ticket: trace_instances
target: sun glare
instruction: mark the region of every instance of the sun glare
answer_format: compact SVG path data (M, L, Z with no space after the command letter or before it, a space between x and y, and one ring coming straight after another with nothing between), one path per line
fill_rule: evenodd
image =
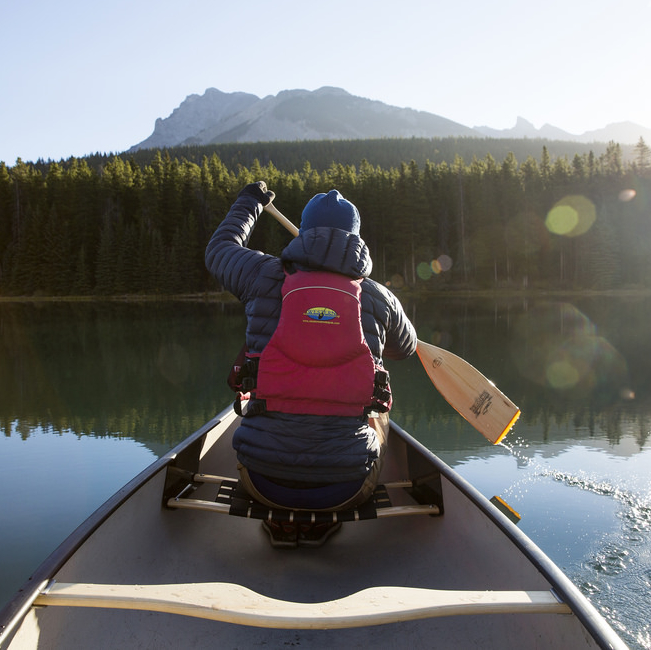
M630 202L635 198L637 193L634 189L625 189L619 193L618 197L621 202Z
M555 234L570 237L578 236L586 233L592 226L596 219L596 212L594 204L588 199L581 195L571 195L565 197L556 203L548 214L545 223L549 231Z

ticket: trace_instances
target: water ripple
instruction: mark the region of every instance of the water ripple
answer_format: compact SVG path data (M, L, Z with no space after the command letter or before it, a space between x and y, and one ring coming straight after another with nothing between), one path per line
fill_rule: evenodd
M651 589L651 492L646 484L642 489L630 489L621 482L617 484L612 480L581 471L571 472L550 468L544 459L528 456L525 443L517 440L505 446L515 458L520 468L527 467L527 478L520 482L520 488L523 484L549 479L569 487L613 500L616 505L613 515L619 523L616 529L600 538L593 538L584 558L565 568L566 572L579 588L595 605L612 626L632 649L651 650L651 625L648 612L648 600ZM516 492L516 485L511 485L510 492Z
M632 491L622 489L606 480L596 480L583 473L577 475L553 469L542 469L539 476L547 477L571 487L575 487L595 494L612 497L627 508L619 515L630 526L632 531L647 532L651 527L651 503L648 496L640 495Z

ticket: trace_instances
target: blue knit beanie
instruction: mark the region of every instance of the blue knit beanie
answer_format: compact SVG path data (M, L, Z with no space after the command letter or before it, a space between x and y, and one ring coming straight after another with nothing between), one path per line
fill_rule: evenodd
M320 193L314 196L306 205L302 213L300 232L320 226L336 228L358 235L360 231L360 216L356 207L342 196L337 190L332 190L326 194Z

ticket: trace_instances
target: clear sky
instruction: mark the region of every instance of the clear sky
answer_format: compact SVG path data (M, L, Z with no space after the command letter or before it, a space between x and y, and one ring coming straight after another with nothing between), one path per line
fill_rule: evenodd
M538 127L547 123L577 134L626 119L651 128L651 0L490 0L330 0L321 3L308 0L111 0L105 3L88 0L0 0L0 49L0 159L13 166L18 156L27 161L124 150L151 135L157 117L167 117L189 94L203 94L210 86L225 92L245 91L262 97L288 89L314 90L327 85L393 105L431 112L468 126L512 127L520 115Z

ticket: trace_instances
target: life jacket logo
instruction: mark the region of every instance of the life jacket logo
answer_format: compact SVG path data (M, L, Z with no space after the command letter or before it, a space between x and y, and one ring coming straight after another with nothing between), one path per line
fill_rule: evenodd
M323 307L315 307L308 309L304 314L311 319L317 321L330 321L337 318L338 314L333 310L329 308Z

